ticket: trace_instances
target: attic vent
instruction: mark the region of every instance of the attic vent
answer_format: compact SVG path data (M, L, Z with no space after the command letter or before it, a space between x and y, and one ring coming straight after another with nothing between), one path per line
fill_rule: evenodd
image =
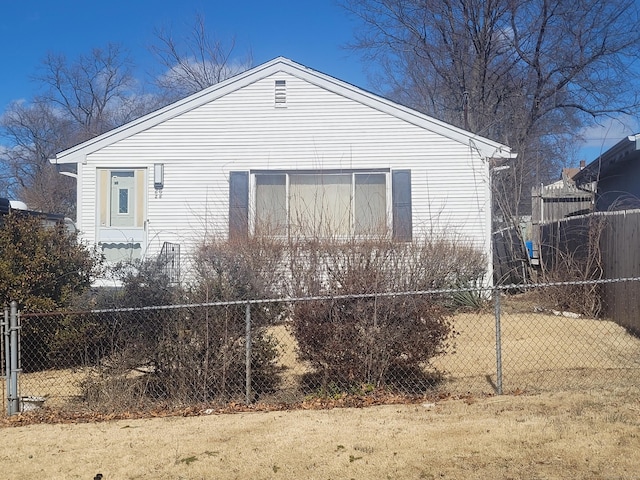
M275 102L276 106L286 106L286 80L275 80Z

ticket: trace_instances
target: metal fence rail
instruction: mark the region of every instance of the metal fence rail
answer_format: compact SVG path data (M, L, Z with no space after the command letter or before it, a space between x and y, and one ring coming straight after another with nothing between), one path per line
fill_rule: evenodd
M379 389L411 395L450 394L480 394L622 387L640 382L640 339L616 323L614 318L597 318L556 308L558 294L578 295L582 287L598 286L611 280L503 287L493 290L460 289L287 299L249 300L198 304L16 315L21 320L20 366L6 356L5 403L9 414L18 411L14 399L21 398L20 410L41 407L90 410L144 409L165 406L219 404L231 402L297 403L311 396L365 395ZM16 350L9 341L17 331L4 316L5 353ZM12 387L16 373L20 372L15 391ZM615 281L639 282L634 279Z

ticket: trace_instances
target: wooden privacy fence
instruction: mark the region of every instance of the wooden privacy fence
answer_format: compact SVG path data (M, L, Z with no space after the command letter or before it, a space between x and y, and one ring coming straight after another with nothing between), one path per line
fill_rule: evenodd
M548 271L558 267L561 262L569 256L575 261L590 261L601 270L593 272L605 279L631 278L640 277L640 209L623 211L601 212L569 218L546 224L540 226L540 256L542 268ZM640 286L637 281L606 284L603 289L604 302L607 306L607 316L614 318L616 322L636 333L640 332L640 307L637 301L640 296Z

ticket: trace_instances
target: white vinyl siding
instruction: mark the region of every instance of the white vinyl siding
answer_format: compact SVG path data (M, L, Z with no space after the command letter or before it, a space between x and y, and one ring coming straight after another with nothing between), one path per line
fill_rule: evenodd
M147 177L145 194L147 228L144 255L157 255L165 241L182 244L184 253L208 237L226 238L229 231L229 192L230 172L259 170L298 171L410 170L413 235L441 233L467 239L489 254L490 214L488 168L472 144L463 144L383 111L353 100L339 90L331 91L289 73L279 72L159 123L87 155L79 183L82 187L79 226L88 241L95 241L96 212L96 168L123 169L152 168L155 163L164 163L164 186L161 197L154 194L153 179ZM353 205L365 229L380 221L390 224L391 218L362 214L367 204L373 205L378 194L372 193L372 198ZM274 108L274 80L286 80L286 108ZM279 225L278 199L274 199L270 204L254 205L255 209L274 217L275 225ZM353 186L357 189L377 179L362 177ZM253 188L267 189L276 187L265 183Z

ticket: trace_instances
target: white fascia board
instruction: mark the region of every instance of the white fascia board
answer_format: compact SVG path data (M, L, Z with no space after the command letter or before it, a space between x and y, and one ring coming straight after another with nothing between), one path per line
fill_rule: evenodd
M78 177L77 173L69 172L59 172L61 175L70 177L75 179L79 178Z
M509 147L458 128L398 104L325 74L321 73L282 57L278 58L246 71L165 107L57 154L51 163L82 163L86 161L86 155L182 114L278 72L284 72L302 79L322 88L358 102L428 130L464 144L479 151L483 158L515 158Z
M275 66L283 60L281 57L237 75L160 109L150 113L130 122L87 141L59 153L50 162L55 164L76 163L82 163L86 161L86 155L92 153L116 142L138 133L214 100L276 72L282 69Z

